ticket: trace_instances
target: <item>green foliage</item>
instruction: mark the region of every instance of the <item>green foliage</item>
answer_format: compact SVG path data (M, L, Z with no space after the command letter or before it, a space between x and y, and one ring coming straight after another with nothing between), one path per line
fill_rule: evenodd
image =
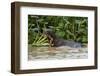
M51 16L35 15L29 15L28 18L28 43L34 45L41 45L48 44L48 42L46 36L43 35L43 31L46 29L50 29L58 36L64 39L69 40L73 40L77 42L86 43L88 42L88 18L86 17L79 17L63 16Z
M37 34L34 41L33 41L32 45L35 46L48 45L49 45L48 42L47 37L45 35L41 34L42 35Z

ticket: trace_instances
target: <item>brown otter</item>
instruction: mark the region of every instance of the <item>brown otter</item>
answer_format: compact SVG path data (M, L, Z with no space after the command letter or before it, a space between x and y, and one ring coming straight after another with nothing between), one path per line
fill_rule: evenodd
M50 47L53 47L55 43L54 44L55 40L56 37L54 33L50 31L47 31L43 33L46 35L50 45Z
M74 48L81 47L81 43L76 42L71 40L67 40L60 38L57 36L56 36L54 32L50 31L45 31L45 35L46 35L50 44L50 47L54 47L65 46L73 47Z

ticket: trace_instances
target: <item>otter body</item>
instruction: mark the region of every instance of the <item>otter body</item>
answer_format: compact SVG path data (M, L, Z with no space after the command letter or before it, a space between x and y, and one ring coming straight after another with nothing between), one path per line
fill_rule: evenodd
M80 43L73 41L65 40L56 36L55 33L54 33L51 31L46 31L45 33L47 37L51 47L56 47L63 46L67 46L75 48L81 47L81 43Z

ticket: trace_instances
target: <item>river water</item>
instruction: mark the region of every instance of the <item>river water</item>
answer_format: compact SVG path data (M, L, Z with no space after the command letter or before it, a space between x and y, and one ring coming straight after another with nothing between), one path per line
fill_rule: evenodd
M62 59L87 59L88 57L88 48L87 47L75 48L70 47L66 46L54 47L50 47L52 48L48 47L44 46L45 47L32 47L30 44L28 47L28 60L46 60L47 58L47 60Z

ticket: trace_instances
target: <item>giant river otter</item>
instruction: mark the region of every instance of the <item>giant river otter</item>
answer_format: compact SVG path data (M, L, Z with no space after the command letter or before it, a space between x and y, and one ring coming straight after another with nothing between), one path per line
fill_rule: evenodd
M45 31L45 34L47 37L51 47L56 47L63 46L67 46L75 48L81 47L81 43L75 42L76 41L71 41L60 38L57 36L56 36L54 32L50 31Z

